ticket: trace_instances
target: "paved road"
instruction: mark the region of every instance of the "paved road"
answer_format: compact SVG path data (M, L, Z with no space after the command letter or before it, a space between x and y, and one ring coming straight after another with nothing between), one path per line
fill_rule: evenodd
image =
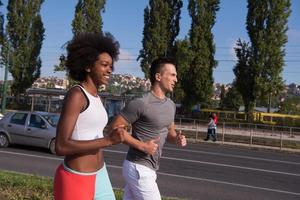
M158 173L158 184L163 195L183 198L187 199L232 200L257 200L261 199L286 200L300 199L300 155L298 154L261 150L252 150L244 148L222 146L217 144L208 144L190 144L186 149L178 149L174 146L167 145L164 151L160 169ZM56 167L62 162L62 158L48 154L44 149L28 148L18 146L5 149L0 149L0 169L2 169L48 176L53 176ZM124 184L121 175L121 166L127 147L120 145L105 150L106 161L113 186L115 187L122 188Z

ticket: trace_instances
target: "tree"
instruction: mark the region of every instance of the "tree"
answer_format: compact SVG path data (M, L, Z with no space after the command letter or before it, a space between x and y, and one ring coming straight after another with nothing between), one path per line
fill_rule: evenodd
M41 18L40 11L43 0L34 0L36 1L26 0L21 1L17 0L9 0L7 9L8 9L7 17L8 21L6 26L7 40L5 43L5 47L6 51L4 59L8 60L8 68L14 80L12 86L11 85L12 92L15 96L18 104L19 102L19 98L21 93L25 92L40 75L41 61L40 56L40 52L44 38L44 27Z
M189 65L191 61L191 57L190 44L189 40L186 38L183 40L178 40L175 42L173 55L176 60L177 64L177 77L178 81L174 89L173 96L173 100L176 102L182 102L185 96L185 92L182 87L182 83L185 81L189 81L186 79L190 78L188 76L187 70L189 69Z
M3 45L4 35L4 14L3 16L2 12L0 12L0 45L2 46ZM0 8L3 4L1 0L0 0Z
M289 97L283 101L279 111L281 113L286 114L299 115L300 113L300 97L294 96L290 97Z
M222 111L225 107L224 102L223 104L226 94L226 92L224 84L222 84L221 87L220 100L219 107Z
M149 0L149 5L144 10L144 20L143 41L142 39L143 48L140 52L137 60L141 59L141 67L144 74L146 78L149 78L149 69L152 61L156 58L162 56L173 56L173 51L175 39L179 32L179 22L182 4L182 0L167 0L163 1L159 0Z
M222 86L222 93L225 95L221 98L220 105L221 109L239 111L239 109L242 104L242 99L240 94L237 90L234 82L231 87L228 90L226 94L225 89L223 84Z
M236 77L234 83L235 86L237 91L241 94L245 108L245 112L247 113L248 119L248 120L252 120L249 118L254 110L256 98L257 94L256 95L255 84L256 73L255 69L252 64L252 49L248 43L239 39L236 44L235 51L237 59L237 63L234 68L233 71Z
M194 105L200 103L205 104L209 102L213 94L213 68L216 68L217 62L214 58L215 50L215 46L213 40L212 28L215 23L216 13L219 9L219 0L189 0L188 10L192 20L191 27L189 34L190 40L191 55L192 57L188 71L186 75L186 80L182 84L186 94L183 102L186 108L190 108Z
M1 60L0 64L1 63L0 67L2 67L2 65L5 65L4 59L4 55L6 55L3 53L7 51L4 50L4 46L8 46L3 43L7 42L5 40L4 22L4 16L2 12L0 12L0 39L1 55ZM3 4L1 0L0 1L0 7L4 5Z
M7 67L5 66L4 73L4 77L3 84L0 85L1 93L1 113L4 113L5 111L6 106L6 102L7 84ZM0 67L1 67L6 64L3 61L4 43L4 16L1 11L0 14L0 42L1 54ZM0 1L0 8L3 5L1 0Z
M291 12L290 7L290 0L248 0L247 29L251 44L253 53L252 54L252 65L255 70L255 89L258 95L266 96L267 94L270 100L272 96L278 94L283 88L282 72L284 64L284 57L285 53L284 46L287 41L287 37L286 35L288 18ZM270 111L270 103L268 107Z
M75 11L75 16L72 22L72 31L74 36L84 32L95 33L102 33L102 29L103 23L102 19L101 12L104 11L105 0L79 0L76 6Z
M77 36L78 34L86 32L93 33L102 33L102 29L103 23L102 19L101 12L104 12L104 6L106 1L104 0L78 0L78 2L75 8L75 13L74 18L72 22L72 27L73 37ZM59 58L60 62L59 64L54 66L54 71L65 71L66 69L65 67L66 57L63 53ZM65 42L67 43L63 45L63 49L64 48L68 42ZM68 80L70 81L70 85L72 85L72 80Z

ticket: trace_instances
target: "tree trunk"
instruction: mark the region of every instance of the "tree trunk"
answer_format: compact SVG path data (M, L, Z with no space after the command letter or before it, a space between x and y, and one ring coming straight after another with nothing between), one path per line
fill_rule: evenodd
M254 111L255 106L255 102L250 102L246 105L245 106L245 112L247 117L247 121L250 122L250 123L254 121L253 113Z
M268 98L268 103L267 112L270 113L271 105L271 96L272 98L271 93L269 93Z

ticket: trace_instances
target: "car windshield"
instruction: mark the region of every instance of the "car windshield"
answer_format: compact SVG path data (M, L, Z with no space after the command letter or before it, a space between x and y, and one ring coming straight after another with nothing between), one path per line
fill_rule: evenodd
M44 119L46 119L52 126L56 127L59 119L59 115L51 114L44 114L46 115L42 115Z

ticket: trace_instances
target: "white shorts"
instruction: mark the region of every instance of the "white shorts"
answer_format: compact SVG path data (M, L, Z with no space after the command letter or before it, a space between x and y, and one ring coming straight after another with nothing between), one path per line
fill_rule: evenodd
M155 170L151 169L148 167L125 160L123 164L122 172L126 183L125 187L124 192L123 200L161 200L161 196L156 182L157 175Z

